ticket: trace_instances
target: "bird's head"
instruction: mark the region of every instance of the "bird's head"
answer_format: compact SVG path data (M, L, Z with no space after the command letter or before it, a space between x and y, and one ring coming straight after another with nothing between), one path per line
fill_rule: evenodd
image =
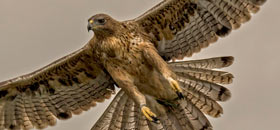
M88 24L87 28L89 32L91 29L96 35L100 34L104 35L109 34L113 34L116 29L115 29L120 23L108 15L104 14L98 14L96 15L95 15L88 19Z

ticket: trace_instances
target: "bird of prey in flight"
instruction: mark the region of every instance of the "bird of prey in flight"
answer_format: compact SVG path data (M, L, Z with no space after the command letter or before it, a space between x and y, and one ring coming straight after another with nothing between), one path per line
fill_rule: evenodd
M205 59L176 62L176 59L182 59L188 57L215 42L221 37L227 36L232 30L237 29L251 18L251 14L257 12L266 0L164 0L142 15L134 19L120 22L105 14L98 14L89 18L87 29L94 32L92 39L82 48L34 72L0 83L0 130L15 130L42 129L56 124L56 119L64 120L87 110L108 98L115 92L115 87L121 88L110 105L91 130L209 130L213 129L205 114L214 117L220 117L223 112L222 107L216 102L228 100L231 95L230 91L221 85L232 83L233 75L227 72L216 70L233 64L233 57L229 56Z

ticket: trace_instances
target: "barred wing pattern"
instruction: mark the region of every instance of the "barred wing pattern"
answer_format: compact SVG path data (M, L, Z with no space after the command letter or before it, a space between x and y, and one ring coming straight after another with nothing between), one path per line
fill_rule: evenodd
M216 58L179 62L173 62L169 63L170 68L178 75L178 80L185 96L185 100L179 100L172 102L172 107L165 106L165 114L158 116L159 120L159 123L154 123L147 120L141 112L139 106L133 102L133 100L127 96L123 90L120 91L109 106L101 117L92 128L91 130L203 130L211 130L212 126L204 114L206 114L212 117L219 117L224 111L217 101L225 101L230 98L231 95L228 89L222 86L222 85L231 83L233 78L232 74L226 72L214 70L212 70L230 66L233 62L233 57L217 57Z
M160 54L164 59L168 61L171 59L181 59L186 56L190 57L194 53L199 52L203 48L207 47L209 44L217 41L219 37L223 37L230 33L232 29L236 29L240 27L242 23L247 22L251 17L251 13L257 13L260 7L267 0L165 0L145 13L141 16L134 20L139 23L139 25L143 27L146 32L152 36L154 44L158 49Z
M0 83L0 129L30 129L34 128L38 129L42 129L48 126L52 126L56 124L56 118L64 120L70 118L74 114L79 114L84 111L95 105L96 102L102 102L104 99L109 98L114 89L114 83L110 76L97 64L95 63L89 48L86 45L85 47L35 72L11 80L5 81Z

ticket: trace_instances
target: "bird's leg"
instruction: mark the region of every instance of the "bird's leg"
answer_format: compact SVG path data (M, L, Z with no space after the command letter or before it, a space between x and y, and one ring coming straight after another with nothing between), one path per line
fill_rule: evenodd
M115 71L118 69L114 69L114 70L108 67L108 71L114 80L118 85L118 86L124 90L129 97L133 99L135 103L139 105L143 114L148 120L153 122L157 122L158 120L156 116L157 115L153 113L150 108L147 107L146 100L145 96L138 90L137 86L135 86L132 79L133 79L132 77L123 70L119 69L121 70Z
M148 106L147 108L146 100L145 96L137 89L137 87L131 84L129 85L131 86L122 87L127 93L129 96L129 97L133 98L134 101L140 106L141 110L141 111L146 118L150 121L157 123L158 121L158 119L155 113L154 114Z
M169 85L172 89L178 96L179 99L183 99L184 97L182 93L183 92L177 81L173 78L177 76L172 72L168 66L168 65L157 52L155 48L150 46L145 46L145 49L143 49L143 55L144 57L150 65L151 65L166 79L169 83Z

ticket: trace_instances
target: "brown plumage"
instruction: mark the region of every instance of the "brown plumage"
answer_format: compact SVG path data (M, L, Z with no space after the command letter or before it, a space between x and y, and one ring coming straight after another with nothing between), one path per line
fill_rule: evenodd
M233 57L219 57L199 60L178 62L169 62L169 60L181 59L194 53L214 42L220 37L224 37L233 29L239 28L241 24L249 20L252 13L256 13L265 0L165 0L138 18L128 21L120 22L105 14L99 14L89 18L88 29L94 32L93 38L81 49L35 72L6 81L0 83L0 129L28 129L35 128L42 129L56 124L56 118L61 119L71 118L73 114L78 114L89 109L97 102L101 102L110 97L114 92L114 85L121 88L114 100L91 130L125 129L154 130L190 130L213 129L205 114L214 117L220 117L224 110L216 101L227 101L231 95L230 91L221 85L232 83L233 75L227 72L213 70L230 66L233 62Z

